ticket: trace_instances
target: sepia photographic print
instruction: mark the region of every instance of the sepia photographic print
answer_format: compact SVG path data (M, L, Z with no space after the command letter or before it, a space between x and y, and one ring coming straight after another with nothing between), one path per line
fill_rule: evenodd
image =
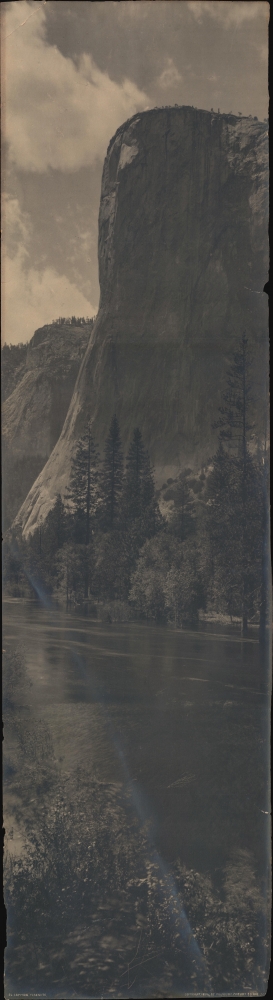
M266 996L270 966L271 860L270 793L271 599L269 500L268 167L268 2L250 0L94 0L13 0L2 3L2 407L4 819L5 997L69 1000Z

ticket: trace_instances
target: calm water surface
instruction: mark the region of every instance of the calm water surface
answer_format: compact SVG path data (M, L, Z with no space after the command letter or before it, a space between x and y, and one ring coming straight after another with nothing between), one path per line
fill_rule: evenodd
M218 995L260 995L267 968L266 893L269 845L268 812L268 698L262 693L260 653L255 634L243 642L233 629L202 626L192 632L138 624L103 625L82 616L44 609L34 604L12 600L4 604L4 646L7 657L7 690L5 704L5 814L7 869L8 947L6 953L6 996L39 993L47 997L136 997Z

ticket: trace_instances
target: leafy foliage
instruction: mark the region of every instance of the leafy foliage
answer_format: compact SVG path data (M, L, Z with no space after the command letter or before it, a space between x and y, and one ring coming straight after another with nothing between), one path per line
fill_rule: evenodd
M168 532L164 531L158 536L146 542L141 551L136 570L132 577L132 585L129 597L141 616L158 620L170 620L178 624L195 621L198 616L198 609L203 604L201 577L199 566L198 553L195 547L188 543L181 543Z
M208 480L206 493L207 503L207 527L210 540L214 582L221 608L231 614L241 613L243 606L249 618L257 612L261 579L261 562L262 532L261 511L262 499L261 490L262 484L260 468L248 453L244 468L241 460L226 456L221 443L215 457L213 470Z

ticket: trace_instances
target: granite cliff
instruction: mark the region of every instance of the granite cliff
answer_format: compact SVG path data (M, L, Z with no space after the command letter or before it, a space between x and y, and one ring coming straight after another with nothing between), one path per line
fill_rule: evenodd
M186 465L199 466L212 454L216 440L212 425L218 409L228 363L245 329L253 350L258 402L254 410L256 431L261 430L264 417L260 388L266 383L267 361L267 296L262 293L268 274L267 201L267 125L254 119L217 114L186 107L151 110L135 116L119 129L110 143L104 165L99 220L99 252L100 306L59 440L19 512L16 523L27 535L43 520L59 492L63 494L67 486L75 444L87 420L91 418L94 438L102 449L113 413L117 413L125 451L135 425L139 426L155 467L158 483L178 472Z

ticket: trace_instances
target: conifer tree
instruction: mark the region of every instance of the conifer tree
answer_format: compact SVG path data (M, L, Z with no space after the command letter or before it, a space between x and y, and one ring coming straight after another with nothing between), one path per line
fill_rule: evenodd
M121 519L121 505L123 486L123 458L119 427L116 415L113 416L107 440L105 446L105 452L101 479L102 493L102 522L104 530L111 530L117 527Z
M141 432L137 427L133 432L133 437L127 457L123 496L123 507L125 522L131 529L133 522L138 536L139 548L145 539L152 536L156 531L160 523L160 514L155 495L154 479L149 456L144 447Z
M84 595L87 599L89 590L90 564L90 550L92 529L100 503L99 474L99 456L91 434L90 424L88 424L78 444L75 456L72 463L72 471L69 488L66 494L71 506L70 515L70 521L72 529L72 536L75 542L84 546L83 557Z
M86 547L66 542L61 549L57 552L55 564L56 568L57 585L56 596L65 600L67 609L70 603L75 604L81 600L85 594L85 561L83 551Z
M252 360L246 335L244 332L238 351L235 353L233 362L230 366L227 376L225 392L223 394L223 404L219 409L220 416L214 426L219 429L219 439L228 446L229 454L241 459L243 466L246 461L248 437L253 425L250 419L250 407L253 402L251 373L252 367Z
M123 504L126 520L132 521L140 517L142 509L142 483L144 460L144 449L140 430L137 427L134 431L132 441L130 445L126 462L126 467L124 483L123 500Z
M194 532L196 525L194 502L191 498L189 486L184 478L180 478L177 483L175 489L174 507L170 521L170 528L177 536L183 542L188 536Z
M58 493L54 506L47 516L43 533L43 549L46 554L50 556L55 555L56 551L62 547L65 542L67 526L66 521L66 511L60 494ZM40 555L42 548L42 530L40 527L39 532L39 549Z
M71 513L75 542L89 546L91 531L91 525L96 515L100 501L99 478L99 456L91 434L90 424L88 424L78 444L75 456L72 462L72 471L69 488L66 495L71 505Z
M220 416L216 425L219 429L219 448L214 460L214 469L207 482L208 526L211 542L218 593L222 590L231 609L237 606L237 613L241 615L243 634L246 634L248 617L252 613L255 592L259 589L261 568L261 485L258 464L250 454L248 442L252 426L249 415L252 398L251 360L247 339L244 333L239 349L235 354L227 376L227 386L223 396L223 404L220 408Z

